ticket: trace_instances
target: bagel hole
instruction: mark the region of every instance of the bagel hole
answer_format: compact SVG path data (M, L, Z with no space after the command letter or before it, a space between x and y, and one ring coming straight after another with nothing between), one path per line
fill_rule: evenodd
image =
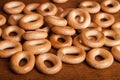
M13 31L15 32L11 32L10 31L9 36L16 36L17 34L17 32Z
M95 6L91 5L89 5L85 7L89 8L93 8Z
M63 38L58 38L58 41L64 43L65 41L65 39Z
M34 22L38 20L36 19L32 20L28 21L30 22Z
M113 4L109 4L106 6L112 8L113 6Z
M4 49L5 50L12 49L16 48L13 46L11 46Z
M23 58L19 63L20 66L25 66L23 65L27 64L27 59Z
M105 18L102 18L101 21L104 21L102 22L109 20Z
M79 54L78 53L70 54L69 53L65 55L70 56L78 56Z
M31 12L37 12L37 10L36 9L32 9Z
M47 8L43 11L47 12L51 11Z
M97 37L95 36L91 36L87 38L90 40L94 40L93 41L97 40Z
M44 61L44 62L47 67L50 68L54 66L54 65L51 61L47 60Z
M46 28L46 26L44 25L39 28L42 29Z
M79 23L84 21L84 17L78 15L74 18L78 21L76 22L80 22Z
M32 44L33 46L37 45L35 46L40 45L45 44L43 43L35 43L37 44Z
M110 36L106 36L108 39L115 40L114 37Z
M96 62L97 61L105 60L104 59L102 56L98 55L95 57Z
M36 30L37 31L41 31L48 32L49 30L50 29L46 26L41 26L43 27L39 27L41 28Z

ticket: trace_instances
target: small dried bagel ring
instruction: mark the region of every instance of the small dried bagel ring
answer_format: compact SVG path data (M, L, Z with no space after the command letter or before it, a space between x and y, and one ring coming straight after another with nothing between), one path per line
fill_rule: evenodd
M48 34L47 32L43 31L27 31L23 34L23 38L26 40L34 40L47 38Z
M1 41L0 44L0 57L2 58L6 58L10 57L17 52L22 51L22 47L21 43L20 43L16 41L12 41L4 40L5 41Z
M65 10L61 7L57 7L57 14L56 12L55 16L59 16L60 17L59 15Z
M114 17L113 16L113 15L106 13L100 12L102 13L98 13L94 16L93 21L97 24L99 24L97 25L103 28L107 28L111 26L115 21Z
M39 28L43 25L44 21L43 20L43 16L42 15L33 13L34 14L30 14L26 15L23 17L22 18L19 22L19 24L23 29L28 30L34 30Z
M46 74L54 74L58 72L62 69L62 63L60 59L55 55L50 53L44 53L46 54L42 54L38 56L37 55L36 62L36 66L38 69L39 70ZM46 61L46 60L51 62L55 65L49 68L46 66L44 62Z
M8 20L8 23L11 25L18 25L19 20L25 15L22 14L14 14L10 16Z
M115 31L111 30L105 30L103 31L105 38L105 45L110 47L118 45L120 45L120 39L118 37L117 33Z
M89 26L88 25L87 29L97 29L98 31L102 31L102 27L98 26L96 23L92 22L91 22Z
M25 31L21 28L17 26L10 26L6 27L4 30L3 28L2 34L2 38L8 40L17 41L21 41L22 37L22 35L23 35Z
M57 16L65 18L67 15L68 17L68 14L75 8L67 8L63 10L64 11Z
M55 4L48 2L41 4L38 8L37 10L40 14L44 16L49 15L55 15L57 12L57 8Z
M75 29L69 26L53 26L55 27L51 27L53 28L51 29L54 33L62 35L66 35L70 36L75 34Z
M86 51L91 49L90 48L90 47L87 46L83 44L83 43L79 35L77 35L73 40L73 44L78 47L81 48Z
M61 17L56 16L52 16L48 15L49 16L45 16L45 21L50 24L56 26L66 26L67 24L67 20Z
M23 10L25 14L27 14L36 13L32 11L38 10L36 9L41 5L38 3L31 3L27 5L24 9L25 10Z
M61 48L67 46L71 46L72 44L72 40L71 36L67 36L63 35L52 34L50 37L50 41L53 47L56 48Z
M70 26L76 29L82 29L88 27L89 23L90 25L91 18L89 13L83 9L76 8L78 9L73 9L68 15L67 17L68 23ZM77 18L79 16L80 19L78 20L76 20L76 16Z
M107 68L112 65L112 64L114 60L112 55L108 50L101 48L97 48L90 50L86 56L86 60L88 64L97 69L102 69ZM103 59L104 60L97 61L96 58L97 56L101 56Z
M119 35L120 35L120 22L117 22L113 24L111 28Z
M10 61L11 65L10 63L11 67L11 69L15 72L19 74L25 74L29 72L34 68L35 60L35 56L30 52L25 51L21 51L19 52L18 52L12 56ZM20 63L20 61L23 59L27 60L27 63L21 66Z
M98 47L102 47L103 46L105 42L105 38L103 33L95 29L86 29L82 31L81 35L81 39L85 45L86 45L93 48ZM89 37L93 37L93 36L97 38L94 40L93 40Z
M2 26L6 23L6 19L5 16L1 15L0 16L0 26Z
M85 59L86 55L85 51L81 48L80 48L73 46L69 46L61 48L60 48L57 53L57 55L63 62L71 64L77 64L83 62ZM69 54L77 54L77 56L73 56Z
M119 11L120 9L120 5L118 1L116 0L103 0L101 3L101 7L104 12L113 13L115 13Z
M99 3L98 3L95 1L84 1L80 3L79 7L86 10L90 13L92 14L95 13L99 12L101 7L100 7Z
M19 1L12 1L7 3L6 3L3 8L6 13L11 14L18 14L22 12L25 6L25 4L23 2Z
M33 53L34 55L41 54L47 52L51 49L51 43L46 39L42 39L38 40L32 40L24 42L23 47L23 48L25 51L29 51Z
M111 50L111 52L113 56L116 60L120 62L120 45L116 45L118 46L113 46Z

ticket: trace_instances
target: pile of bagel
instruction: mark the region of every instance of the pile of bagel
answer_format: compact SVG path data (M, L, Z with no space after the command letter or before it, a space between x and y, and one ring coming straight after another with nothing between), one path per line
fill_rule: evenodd
M112 15L120 11L120 3L116 0L104 0L100 3L97 2L93 0L89 1L83 0L85 1L80 2L77 8L67 8L63 9L62 7L58 7L54 4L57 3L63 3L71 1L69 0L53 0L53 1L40 4L38 3L32 3L25 5L23 2L19 1L11 1L4 4L3 8L4 12L10 17L5 17L4 14L0 14L0 27L1 25L0 32L1 39L0 42L0 58L10 58L10 66L12 70L16 73L21 74L25 74L31 71L34 67L36 64L37 69L45 74L54 74L58 72L62 69L62 61L63 63L72 64L79 64L86 60L87 63L94 68L98 69L102 69L107 68L111 66L115 58L119 63L120 61L120 22L116 20L114 16ZM53 65L48 67L45 63L45 61L50 61ZM20 66L20 62L24 59L26 60L26 64ZM53 54L52 50L56 50Z

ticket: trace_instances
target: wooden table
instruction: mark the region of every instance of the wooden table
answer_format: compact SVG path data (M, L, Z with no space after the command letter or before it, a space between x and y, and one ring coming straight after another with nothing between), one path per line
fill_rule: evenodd
M116 61L115 60L111 67L107 68L108 69L103 69L101 70L95 69L89 66L86 62L85 60L83 63L75 65L72 65L63 63L63 67L61 71L54 75L47 75L40 72L36 69L36 67L30 72L24 75L19 75L11 71L10 66L10 62L9 64L10 59L0 59L0 80L120 80L120 63ZM55 5L60 6L64 8L73 7L77 7L78 5L82 0L68 0L70 1L64 4L57 4ZM26 4L34 2L42 3L46 2L50 2L50 0L19 0L22 1ZM2 8L5 3L11 0L0 0L0 13L4 14L3 13ZM115 14L112 14L119 20L118 18L120 18L119 13L119 12ZM99 2L102 0L96 0Z

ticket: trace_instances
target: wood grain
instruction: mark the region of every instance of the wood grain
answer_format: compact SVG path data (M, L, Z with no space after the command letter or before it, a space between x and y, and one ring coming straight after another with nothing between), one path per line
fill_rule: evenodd
M63 67L61 71L58 73L54 75L47 75L40 72L36 69L36 67L30 72L27 74L23 75L19 75L11 71L10 66L10 62L9 64L10 59L0 59L0 80L120 80L120 63L116 61L115 60L111 67L107 68L108 69L103 69L101 70L95 69L89 66L86 62L85 60L83 63L75 65L71 65L63 63ZM82 0L68 0L70 1L64 4L57 4L55 5L60 6L64 8L77 7L78 5ZM25 3L26 4L34 2L41 3L39 4L46 2L50 2L50 0L19 0ZM0 13L6 15L4 16L9 16L3 12L2 8L5 3L9 1L13 1L11 0L0 0ZM119 14L120 12L119 12L115 14L113 14L116 18L116 20L120 21L120 16ZM99 2L102 0L96 0Z

